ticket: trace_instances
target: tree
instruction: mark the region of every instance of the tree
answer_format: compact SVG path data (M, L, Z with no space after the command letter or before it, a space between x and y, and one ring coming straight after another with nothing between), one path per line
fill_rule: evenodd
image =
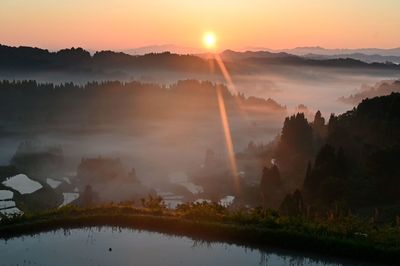
M128 173L128 177L129 181L137 183L139 183L139 179L137 177L135 168L132 168L130 172Z
M313 168L309 162L306 174L304 181L303 190L305 197L310 204L316 201L321 201L329 205L335 201L343 199L345 190L345 180L347 176L346 159L341 148L336 152L334 148L326 143L317 154Z
M313 131L303 113L298 113L298 114L288 117L285 120L278 144L275 153L278 165L279 165L280 169L285 176L290 176L291 186L294 187L299 187L303 184L304 178L304 172L308 161L312 159L314 147L313 146Z
M94 204L95 200L96 197L94 192L91 186L92 185L86 185L86 186L80 197L81 205L85 207L91 206Z
M325 124L325 120L322 116L320 111L318 110L315 115L314 118L312 125L314 140L314 149L318 151L325 141L327 134L327 127Z
M300 190L294 190L296 191L291 194L286 195L280 207L280 211L284 214L290 216L299 216L304 214L305 210L305 206L303 200L302 194L301 194Z
M262 200L264 205L271 208L275 208L279 206L281 199L283 191L282 182L280 172L277 166L273 164L272 168L264 167L260 187Z
M308 122L303 113L297 113L297 114L285 119L284 125L282 131L279 146L281 154L281 158L286 153L294 153L304 155L311 155L312 151L312 129Z

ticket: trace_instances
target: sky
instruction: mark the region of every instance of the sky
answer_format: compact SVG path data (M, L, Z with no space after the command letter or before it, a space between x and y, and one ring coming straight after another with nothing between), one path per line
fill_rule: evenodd
M389 48L400 47L400 0L235 0L77 0L0 0L0 43L15 46L25 45L53 49L59 49L69 47L81 47L94 50L112 49L121 50L150 45L172 44L196 48L201 47L203 34L210 31L216 35L218 48L240 50L247 47L262 47L275 49L292 48L302 46L321 46L327 48L364 48L368 47Z

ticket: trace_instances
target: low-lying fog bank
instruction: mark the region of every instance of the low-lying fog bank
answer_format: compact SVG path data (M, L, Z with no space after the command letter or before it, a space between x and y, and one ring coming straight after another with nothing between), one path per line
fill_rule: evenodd
M212 201L227 204L235 201L237 194L233 185L236 179L245 183L247 195L258 197L263 165L271 165L271 155L258 157L268 158L268 162L255 158L238 160L236 173L230 172L225 134L218 105L218 90L225 103L234 152L238 154L246 150L266 152L268 144L280 134L284 118L294 112L303 112L308 119L314 117L316 107L326 116L332 111L342 110L348 104L338 100L339 96L348 95L349 87L364 81L377 79L379 75L366 76L358 74L344 74L331 72L329 77L327 70L309 71L303 69L294 77L291 68L287 79L279 78L277 74L269 76L232 76L237 90L242 91L247 88L246 95L234 93L224 86L195 80L181 81L168 86L135 82L95 82L84 85L64 84L58 85L30 82L1 82L2 103L0 134L0 165L16 165L18 170L14 175L25 174L35 182L39 182L43 188L34 193L42 196L53 195L55 207L86 199L82 195L89 193L100 202L138 200L150 194L162 196L173 207L184 201ZM108 164L109 160L118 160L122 165L114 169L117 177L99 182L96 178L88 178L94 174L80 175L78 169L85 160L94 160L104 158L99 165ZM25 141L37 143L46 148L35 154L19 158L15 156L29 146ZM265 98L266 95L275 95L280 101ZM210 153L214 162L207 165ZM184 179L176 181L176 172ZM299 186L296 183L289 186L290 190ZM25 200L30 197L17 195ZM286 102L293 108L286 108ZM246 96L248 94L263 97Z

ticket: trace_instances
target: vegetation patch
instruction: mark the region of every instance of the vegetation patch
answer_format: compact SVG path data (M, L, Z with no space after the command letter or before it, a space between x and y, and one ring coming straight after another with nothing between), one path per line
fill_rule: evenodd
M152 202L145 202L146 207L140 208L128 204L112 205L84 208L68 206L55 210L38 213L27 213L10 217L2 217L0 224L0 238L11 238L26 234L32 234L62 228L71 228L93 226L119 226L190 237L195 239L211 241L220 241L239 244L254 247L263 247L270 246L286 248L292 248L329 255L339 256L382 263L392 264L400 259L400 228L395 225L383 225L377 226L370 222L354 217L345 217L332 219L311 221L299 216L295 217L283 216L274 211L260 208L253 209L231 210L214 203L180 204L176 210L168 210L161 204L157 204L155 198Z

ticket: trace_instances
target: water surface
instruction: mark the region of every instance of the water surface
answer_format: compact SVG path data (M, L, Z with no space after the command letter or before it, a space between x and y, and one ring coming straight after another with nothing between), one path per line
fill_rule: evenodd
M172 236L158 233L128 229L121 229L109 227L94 228L59 230L28 236L19 237L7 240L0 239L0 265L165 265L205 265L209 266L232 265L336 265L363 265L347 261L340 261L327 258L306 255L292 251L287 251L275 249L253 249L231 244L211 242L201 242L185 237Z

